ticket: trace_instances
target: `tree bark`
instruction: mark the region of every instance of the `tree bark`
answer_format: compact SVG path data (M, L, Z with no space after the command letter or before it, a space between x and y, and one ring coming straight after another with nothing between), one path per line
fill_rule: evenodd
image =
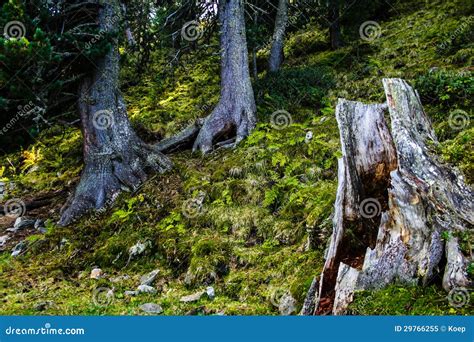
M339 0L329 0L329 5L328 7L330 26L329 28L330 36L331 49L336 50L342 46L341 38L340 17L340 7Z
M471 229L474 222L473 191L456 171L440 163L429 146L438 142L417 94L405 81L398 79L383 79L391 122L391 130L384 119L384 105L365 105L361 103L340 100L336 113L340 130L343 156L339 162L338 183L333 232L320 281L320 295L315 314L340 314L344 313L355 291L363 289L378 289L394 282L425 285L437 278L442 280L443 287L447 290L468 285L467 262L460 250L456 234ZM444 241L442 236L450 237Z
M157 148L146 144L139 138L133 130L129 121L124 100L119 89L119 56L116 41L114 45L105 56L95 60L96 67L90 77L85 78L79 90L80 96L78 107L81 120L84 143L83 142L84 167L80 181L74 193L64 206L59 224L66 225L70 223L87 211L93 209L99 209L110 203L122 189L134 189L146 179L148 171L164 172L170 169L172 165L169 159L159 152ZM104 32L118 32L120 17L120 6L119 1L109 1L103 3L98 16L100 30Z
M275 23L272 46L271 47L269 61L269 72L277 72L280 68L283 62L284 58L284 39L286 30L288 23L288 0L279 0L279 3Z
M219 140L224 140L232 136L236 136L236 144L246 137L256 125L256 106L250 78L244 15L244 5L243 0L227 0L219 2L219 16L221 27L221 91L219 103L210 115L206 118L203 126L193 146L194 151L199 150L204 153L211 151L214 143Z

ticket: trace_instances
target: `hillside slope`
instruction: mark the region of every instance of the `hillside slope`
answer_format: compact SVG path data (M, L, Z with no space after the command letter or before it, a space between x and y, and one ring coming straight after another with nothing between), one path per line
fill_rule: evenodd
M6 232L15 219L1 217L0 236L9 236L0 255L1 314L141 314L140 305L147 302L159 303L167 315L196 314L278 314L280 310L299 311L312 280L321 272L326 244L331 230L331 220L336 191L337 159L340 155L338 131L334 113L337 97L378 103L384 99L381 81L382 77L401 77L412 83L419 93L441 141L440 156L460 168L469 183L473 182L473 128L471 123L474 91L473 70L473 12L463 13L456 8L459 1L437 1L415 8L401 6L392 12L389 20L380 23L380 36L369 40L355 39L337 51L329 51L326 31L312 25L289 36L285 49L286 59L283 70L276 75L261 74L254 84L260 123L252 135L234 150L220 149L204 158L186 151L170 155L176 167L172 172L151 179L134 193L125 193L107 210L93 214L66 228L55 226L59 210L66 197L65 188L71 191L81 171L81 137L79 129L55 127L44 132L37 143L24 152L1 157L2 175L7 191L4 199L20 198L27 204L47 196L48 205L28 211L27 216L45 220L45 234L31 227L16 233ZM184 56L172 75L163 71L167 66L167 53L155 53L152 71L137 85L124 87L130 116L138 132L149 142L174 134L198 117L206 116L216 103L219 91L218 60L212 48L204 48ZM469 314L474 308L472 303L459 307L451 306L439 284L435 283L425 288L394 286L375 292L359 293L350 310L355 314ZM125 294L140 285L140 277L156 268L160 271L154 285L159 293ZM195 301L182 301L182 297L202 291L208 287L216 291L214 300L207 295ZM472 231L463 236L463 247L466 255L472 255ZM18 257L11 257L11 249L24 239L26 247ZM89 278L93 268L100 268L104 274L98 279ZM263 65L268 51L259 51L259 65Z

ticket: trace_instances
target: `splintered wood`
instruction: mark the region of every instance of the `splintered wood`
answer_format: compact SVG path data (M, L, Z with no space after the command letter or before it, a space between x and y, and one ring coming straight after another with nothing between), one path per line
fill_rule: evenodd
M338 185L332 234L320 283L319 293L315 314L344 314L356 290L381 288L395 281L408 284L427 283L437 277L442 280L443 287L448 290L469 285L466 273L467 261L460 250L456 233L471 229L474 221L473 191L456 171L440 162L430 147L437 144L437 139L427 116L424 111L417 93L402 79L384 79L383 83L387 99L387 105L376 104L370 105L340 99L336 111L341 138L342 156L338 164ZM390 125L384 120L387 109L390 115ZM446 240L443 236L451 236Z

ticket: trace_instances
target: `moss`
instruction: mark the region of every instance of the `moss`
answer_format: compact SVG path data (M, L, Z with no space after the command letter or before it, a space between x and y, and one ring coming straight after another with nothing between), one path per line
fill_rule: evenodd
M49 222L47 234L28 238L35 244L25 256L13 259L6 253L0 253L0 286L3 290L1 314L140 314L139 305L149 301L161 304L165 314L279 314L274 300L280 292L290 292L300 308L312 280L322 269L324 244L327 240L337 185L337 160L340 156L338 131L334 110L338 96L366 102L385 102L381 77L404 77L417 86L442 142L439 151L445 159L459 167L472 183L472 126L453 131L448 122L449 113L454 109L469 110L472 84L469 73L471 44L462 35L441 52L438 47L465 18L458 1L431 2L422 9L409 8L381 23L383 34L371 44L355 39L336 51L328 51L327 32L315 26L305 28L288 36L284 68L276 75L261 74L254 84L257 95L259 124L252 134L234 150L220 150L203 157L184 152L171 155L176 167L172 174L154 176L133 193L123 193L109 209L87 216L70 227L62 229ZM124 88L129 111L135 128L146 127L147 142L171 135L195 119L209 113L219 98L219 63L212 47L205 47L182 57L181 64L169 73L167 50L161 49L153 54L152 70L135 85ZM16 153L0 158L4 178L18 185L7 194L12 197L44 190L63 189L73 184L81 169L81 135L78 129L54 127L40 135L41 144L34 144L25 154ZM434 285L426 288L393 285L381 291L357 293L352 309L354 314L467 314L471 307L453 309L446 301L446 293ZM159 268L158 295L123 296L124 291L136 289L141 275ZM181 303L180 297L203 289L210 284L216 289L216 299L212 301L205 297L194 303ZM113 301L104 307L95 303L92 297L98 287L114 289ZM272 113L281 109L287 110L294 124L276 128L272 124ZM186 212L187 202L203 194L203 206L192 215ZM100 266L109 276L99 281L88 279L92 266ZM129 250L138 241L149 245L143 254L130 257ZM314 250L306 250L308 231L320 238ZM469 254L472 237L462 235L460 239L464 251ZM55 303L43 311L35 311L35 304L48 301ZM114 284L109 279L127 274L130 278ZM54 222L59 206L48 217ZM314 138L308 141L304 138L310 130Z
M450 304L449 297L444 290L435 286L424 287L414 286L409 287L397 285L392 285L384 289L375 292L365 291L356 293L354 301L349 308L352 314L361 315L467 315L471 314L474 307L471 302L459 307Z

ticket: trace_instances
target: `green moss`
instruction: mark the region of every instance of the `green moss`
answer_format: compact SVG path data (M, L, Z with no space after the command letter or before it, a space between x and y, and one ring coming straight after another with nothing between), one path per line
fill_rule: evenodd
M392 285L384 289L372 292L368 291L356 293L354 301L349 308L352 314L361 315L459 315L467 315L471 314L474 307L472 302L468 302L464 305L457 307L456 302L453 306L449 301L449 297L444 290L434 286L425 287L415 286L408 287L397 285Z
M154 176L134 193L123 193L110 208L87 216L70 227L60 228L49 222L47 234L28 238L33 244L25 256L13 259L6 253L0 254L0 288L5 289L0 312L6 314L140 314L139 305L149 301L161 304L165 314L278 314L274 299L278 293L290 292L300 308L312 280L322 270L324 243L328 237L337 184L337 160L340 156L338 131L334 110L338 96L366 102L385 102L381 77L402 77L416 84L442 143L438 151L448 161L459 167L472 183L472 126L452 129L447 118L456 108L468 112L472 104L472 75L466 71L470 65L472 46L462 34L450 44L448 49L439 52L439 46L466 17L458 9L458 2L431 2L422 10L410 8L381 24L384 33L371 44L355 39L336 51L328 51L327 32L312 25L291 35L287 38L285 67L276 75L261 74L254 84L257 96L259 125L235 150L220 150L203 157L186 152L171 155L175 165L174 173ZM151 141L174 134L196 118L207 115L219 99L219 62L214 50L210 47L196 50L182 57L181 64L169 73L167 50L161 49L153 54L152 70L135 85L124 89L133 125ZM81 136L79 130L55 127L41 134L41 144L35 144L25 153L16 153L1 158L1 177L18 185L7 194L13 197L45 190L63 189L76 180L81 169ZM351 309L354 314L466 314L471 307L453 308L446 301L446 293L435 286L407 288L395 285L381 291L357 293ZM124 291L135 289L142 275L156 268L160 269L156 295L123 296ZM216 299L212 301L205 297L194 303L181 303L179 298L211 285L216 289ZM114 289L113 301L104 307L95 303L93 297L97 287ZM293 125L274 128L271 115L282 108L290 114ZM188 201L203 194L203 206L193 216L185 212ZM100 266L109 276L99 281L87 279L93 266ZM307 250L308 230L320 237L321 244L314 250ZM148 243L144 253L130 258L129 249L138 242ZM459 236L463 250L469 253L472 236ZM55 302L43 312L35 311L35 304L47 301ZM131 277L115 284L109 279L126 274ZM304 139L312 131L312 140ZM125 78L131 70L123 69Z

